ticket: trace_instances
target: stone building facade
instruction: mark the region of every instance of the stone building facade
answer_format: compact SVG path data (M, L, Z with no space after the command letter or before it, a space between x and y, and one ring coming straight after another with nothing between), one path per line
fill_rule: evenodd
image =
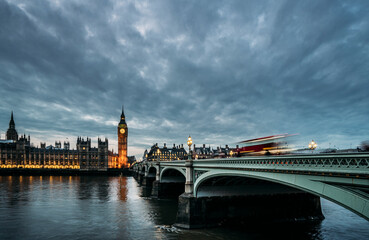
M143 157L143 160L154 161L164 161L183 160L188 159L188 152L184 149L183 144L176 146L174 143L172 148L167 148L165 143L163 147L159 147L156 142L149 150L145 150ZM197 147L194 143L192 153L192 159L199 159L222 158L227 158L232 157L232 149L227 145L224 147L211 148L210 146L206 147L204 143L201 147Z
M0 168L35 168L58 169L79 169L82 171L95 170L102 171L106 171L108 167L108 139L103 140L99 138L97 147L91 147L91 138L86 139L79 137L77 139L76 149L70 149L70 142L64 142L63 148L60 141L55 143L55 146L48 146L44 143L40 143L41 148L32 146L30 140L30 136L26 137L25 135L18 136L15 126L14 118L12 112L9 128L6 134L6 139L0 140Z
M164 142L164 147L159 147L157 143L151 147L149 151L145 150L143 158L145 161L145 159L149 161L157 161L157 160L161 161L165 161L180 160L187 159L188 156L186 151L183 146L183 145L184 144L176 146L174 143L172 148L168 148Z

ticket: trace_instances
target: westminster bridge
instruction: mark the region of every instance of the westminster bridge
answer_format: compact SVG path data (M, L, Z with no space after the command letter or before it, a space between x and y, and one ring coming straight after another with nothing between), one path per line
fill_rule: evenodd
M257 220L290 221L323 219L320 203L320 197L330 200L369 220L369 153L349 154L280 155L260 156L251 156L239 158L204 159L193 159L173 161L144 161L133 165L131 169L139 183L154 197L179 196L176 226L190 228L213 226L225 221L252 221Z

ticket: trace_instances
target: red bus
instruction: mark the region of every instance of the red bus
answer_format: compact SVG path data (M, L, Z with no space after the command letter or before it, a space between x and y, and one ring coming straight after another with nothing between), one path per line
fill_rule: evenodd
M264 137L247 140L239 142L240 146L233 150L233 151L236 156L253 155L259 155L266 154L264 155L275 154L283 154L289 151L286 138L293 135L285 134L278 134L280 135L275 135Z

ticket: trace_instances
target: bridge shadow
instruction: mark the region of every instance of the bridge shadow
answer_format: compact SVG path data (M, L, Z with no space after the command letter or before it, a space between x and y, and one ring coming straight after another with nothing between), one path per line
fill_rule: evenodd
M166 169L162 172L161 181L155 181L157 172L157 170L153 167L149 169L147 176L140 175L135 178L140 188L139 196L144 197L148 197L166 199L170 198L177 199L180 195L184 193L185 189L185 182L186 180L184 175L179 171L175 169Z
M197 187L196 196L192 197L181 195L179 199L179 210L177 216L177 226L188 228L214 227L219 225L232 226L246 224L254 224L279 223L287 223L303 221L319 221L324 219L321 209L320 198L309 193L291 187L276 183L252 178L237 176L217 176L206 179Z

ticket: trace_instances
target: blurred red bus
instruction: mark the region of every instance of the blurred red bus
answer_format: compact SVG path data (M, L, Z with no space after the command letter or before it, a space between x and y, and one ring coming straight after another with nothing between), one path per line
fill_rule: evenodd
M264 155L275 154L284 154L290 151L289 147L288 149L287 137L292 136L291 134L278 134L280 135L275 135L264 137L247 140L239 142L240 146L234 149L233 152L235 156L254 155L259 155L266 154Z

